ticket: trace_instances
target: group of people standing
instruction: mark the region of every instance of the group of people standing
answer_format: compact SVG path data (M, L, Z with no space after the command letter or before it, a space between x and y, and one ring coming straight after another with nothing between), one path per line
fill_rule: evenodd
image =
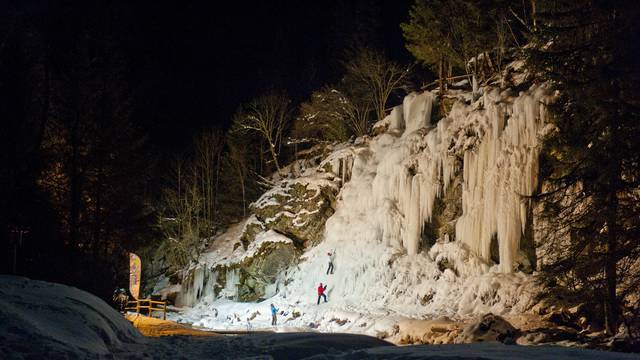
M334 263L336 250L334 249L327 253L329 257L329 262L326 274L328 275L334 273ZM320 301L323 297L325 304L327 301L327 297L325 293L327 286L320 283L317 289L318 298L317 301L317 305L320 305ZM271 303L272 324L274 327L277 323L277 314L279 310Z

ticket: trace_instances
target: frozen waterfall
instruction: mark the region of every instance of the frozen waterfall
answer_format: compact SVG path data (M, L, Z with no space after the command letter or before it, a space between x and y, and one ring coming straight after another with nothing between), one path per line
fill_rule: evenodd
M481 100L471 105L458 102L447 117L433 124L431 114L435 96L429 92L407 95L402 105L395 108L389 116L389 132L382 137L401 132L400 139L379 139L376 145L388 147L376 154L378 158L372 183L373 207L378 210L376 223L379 228L379 240L387 244L401 246L411 255L418 254L424 225L432 219L435 200L443 195L452 179L459 170L463 172L462 216L457 220L455 238L468 246L470 250L486 260L490 258L491 237L497 236L501 271L510 272L519 250L520 239L525 229L530 204L527 197L532 195L537 185L538 171L538 135L544 124L544 107L542 103L545 94L543 88L534 88L514 98L495 89L486 91ZM457 158L462 159L462 169L458 165ZM329 235L333 229L328 227Z

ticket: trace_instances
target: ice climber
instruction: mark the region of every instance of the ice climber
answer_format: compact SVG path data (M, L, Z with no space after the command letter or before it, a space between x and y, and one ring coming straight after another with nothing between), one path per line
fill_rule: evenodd
M277 325L277 315L278 309L272 304L270 305L271 309L272 319L272 323L270 323L274 326Z
M335 249L333 250L327 254L329 257L329 262L327 272L327 276L329 273L333 274L334 268L335 253Z
M317 303L319 306L321 297L324 297L324 301L325 303L327 302L327 298L325 293L324 293L327 287L327 285L322 286L324 285L321 282L317 290L318 294L318 298Z

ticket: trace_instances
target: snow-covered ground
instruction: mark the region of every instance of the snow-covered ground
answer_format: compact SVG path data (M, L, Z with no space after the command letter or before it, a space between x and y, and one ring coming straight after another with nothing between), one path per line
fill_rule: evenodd
M497 344L483 344L444 346L414 346L396 347L375 338L357 335L309 333L267 333L239 336L196 337L184 336L172 336L160 338L146 338L141 336L135 328L118 313L97 297L75 288L62 285L9 276L0 276L0 360L22 359L252 359L404 359L434 357L441 359L585 359L640 359L638 355L553 347L526 347Z

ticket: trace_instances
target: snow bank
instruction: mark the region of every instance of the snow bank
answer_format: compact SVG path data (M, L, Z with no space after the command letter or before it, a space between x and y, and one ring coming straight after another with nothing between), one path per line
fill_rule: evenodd
M16 358L21 358L21 353L45 355L50 358L69 358L102 356L108 354L126 352L126 346L143 341L142 336L116 311L97 297L73 287L9 276L0 276L0 354L11 355Z
M499 344L481 344L446 346L412 346L398 347L371 337L343 334L295 333L266 333L227 337L223 336L207 337L179 336L169 336L157 338L144 338L119 314L98 298L85 292L68 286L8 276L0 276L0 359L19 359L173 359L184 358L197 360L214 358L231 359L403 359L436 357L440 359L510 359L514 358L527 359L639 359L639 355L603 352L555 347L534 347L506 346Z

